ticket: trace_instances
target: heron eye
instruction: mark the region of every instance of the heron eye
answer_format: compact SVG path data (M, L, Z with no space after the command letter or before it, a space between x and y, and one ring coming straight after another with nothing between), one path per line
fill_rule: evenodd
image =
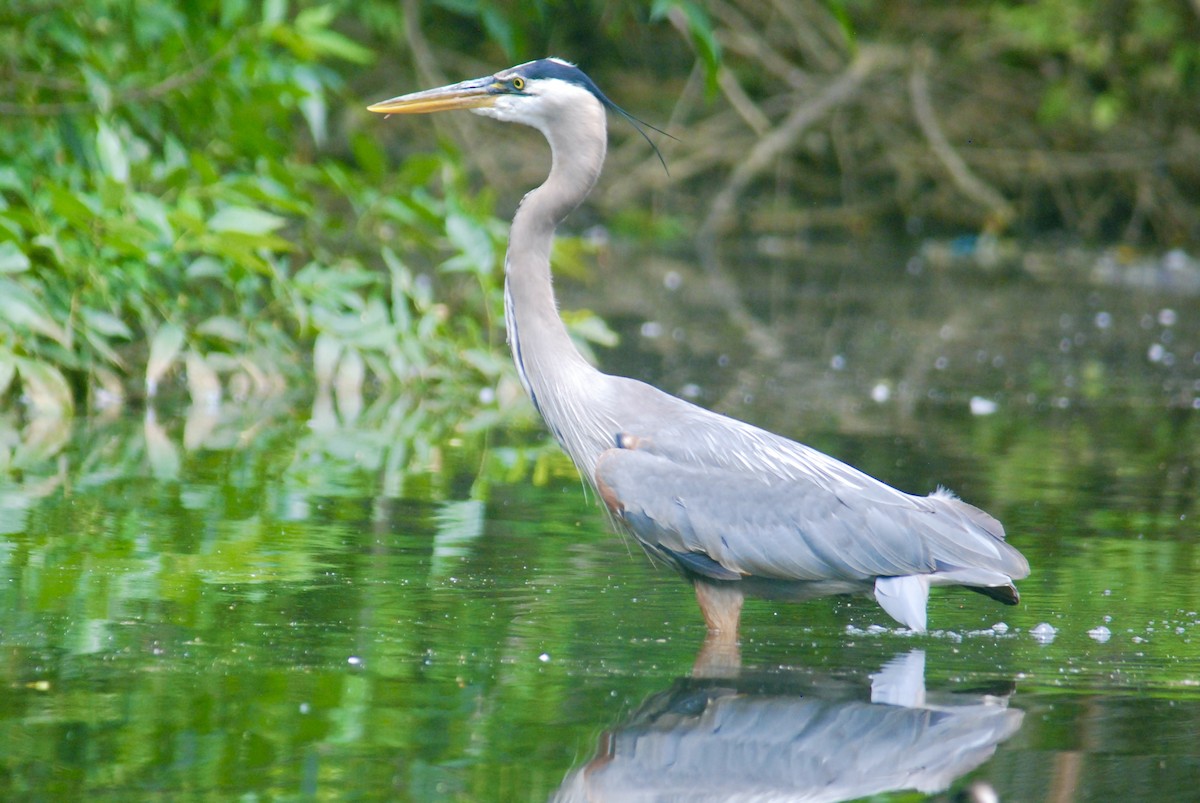
M511 85L515 90L520 91L524 90L526 83L525 79L521 77L514 77L511 81Z

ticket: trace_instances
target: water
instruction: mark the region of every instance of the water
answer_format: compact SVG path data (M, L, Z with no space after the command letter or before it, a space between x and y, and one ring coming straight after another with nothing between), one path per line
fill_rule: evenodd
M805 440L907 489L925 492L941 481L998 516L1034 568L1015 609L967 592L935 591L924 637L902 631L868 599L826 599L793 606L750 600L743 618L742 672L734 677L691 677L705 632L689 589L614 534L563 458L527 430L446 437L414 398L314 429L288 411L224 409L216 420L173 413L80 423L69 432L8 428L3 441L20 465L0 478L0 791L2 799L577 800L583 785L612 799L715 799L780 791L814 800L994 789L1004 800L1193 800L1200 769L1200 559L1195 526L1200 417L1187 397L1197 312L1194 299L1019 280L896 274L860 280L819 269L773 305L749 302L790 356L775 372L750 358L719 362L729 339L689 335L704 318L665 321L683 340L625 335L639 362L619 366ZM943 338L947 316L968 298L972 312ZM942 357L949 366L905 374L906 364Z

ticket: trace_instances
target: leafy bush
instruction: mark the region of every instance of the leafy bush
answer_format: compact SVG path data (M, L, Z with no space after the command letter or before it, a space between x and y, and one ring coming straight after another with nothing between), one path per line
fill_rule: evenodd
M332 28L332 6L310 6L288 15L286 2L251 4L232 0L139 4L107 0L63 4L15 2L0 12L0 35L7 57L0 64L0 114L0 261L0 403L20 398L39 411L64 415L79 397L98 407L123 399L138 385L151 397L172 369L183 365L193 403L214 404L225 393L248 398L279 392L307 374L313 343L318 380L326 387L338 384L351 398L366 382L391 383L459 378L470 393L508 368L492 356L490 321L500 319L499 263L504 226L492 216L490 198L469 194L453 152L410 159L395 171L377 145L362 135L349 141L356 165L327 154L334 108L360 109L328 62L369 63L372 53Z

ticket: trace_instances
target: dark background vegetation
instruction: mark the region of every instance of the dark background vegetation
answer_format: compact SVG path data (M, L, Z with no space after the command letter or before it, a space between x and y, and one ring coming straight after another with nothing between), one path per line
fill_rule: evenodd
M441 382L447 404L465 403L508 375L497 327L505 214L545 165L526 154L535 136L498 139L463 116L403 127L364 112L366 102L552 54L575 60L628 110L679 138L658 137L670 174L631 127L614 124L610 177L573 227L604 219L619 237L711 240L726 231L842 237L884 232L923 237L962 235L1112 244L1159 253L1194 242L1200 225L1200 6L1180 0L916 3L727 0L443 2L162 2L13 0L0 12L0 407L66 415L81 402L95 409L186 387L195 403L270 396L298 387L377 388ZM562 269L586 270L588 243L572 240L559 252ZM584 315L578 332L605 341L605 327ZM513 188L498 207L493 185Z

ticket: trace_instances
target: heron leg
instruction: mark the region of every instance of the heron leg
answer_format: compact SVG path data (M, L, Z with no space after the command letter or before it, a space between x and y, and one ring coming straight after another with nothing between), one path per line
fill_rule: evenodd
M697 599L708 628L704 643L693 666L693 677L720 677L735 674L740 667L740 650L738 642L739 619L744 599L743 591L734 583L712 583L697 579L694 583Z
M696 596L710 634L725 634L736 641L744 596L738 584L726 582L716 583L696 578L694 585Z

